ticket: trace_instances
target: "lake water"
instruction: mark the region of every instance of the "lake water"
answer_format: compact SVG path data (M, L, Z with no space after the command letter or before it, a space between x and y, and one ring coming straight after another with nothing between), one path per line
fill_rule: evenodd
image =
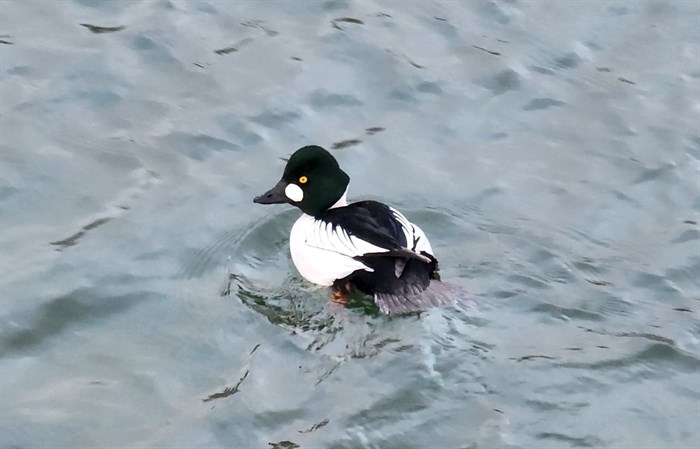
M325 1L1 1L0 6L0 300L0 448L571 448L698 448L700 444L700 4L696 1L468 1L457 2ZM299 212L287 206L258 206L251 200L279 180L286 156L307 143L330 148L351 177L350 199L377 198L398 208L429 234L445 278L470 292L461 304L408 317L387 317L329 303L329 291L306 284L293 268L288 252L288 233Z

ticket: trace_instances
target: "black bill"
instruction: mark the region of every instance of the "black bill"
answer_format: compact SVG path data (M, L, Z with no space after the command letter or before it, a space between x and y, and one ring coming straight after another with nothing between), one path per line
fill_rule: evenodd
M284 180L280 180L274 187L265 193L261 195L254 198L254 203L261 204L274 204L289 203L290 199L286 196L285 191L287 184Z

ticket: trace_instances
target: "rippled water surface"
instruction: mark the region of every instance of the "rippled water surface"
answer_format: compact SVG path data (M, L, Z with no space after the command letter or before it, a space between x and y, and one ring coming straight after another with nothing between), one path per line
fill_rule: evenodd
M505 1L422 2L356 1L1 1L0 6L0 226L0 447L297 448L697 448L700 444L700 7L697 1L559 2ZM444 276L471 294L461 305L406 317L382 317L361 303L347 309L329 303L329 291L306 284L293 269L288 252L288 232L299 213L287 206L261 207L250 200L276 183L287 156L309 142L329 147L352 178L350 197L380 199L400 209L429 233Z

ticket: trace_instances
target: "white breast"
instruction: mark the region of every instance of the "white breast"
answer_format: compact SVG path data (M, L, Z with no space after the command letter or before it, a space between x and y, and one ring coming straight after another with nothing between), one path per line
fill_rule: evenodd
M295 223L291 230L290 241L290 250L293 261L297 269L304 278L311 282L319 285L330 286L337 279L341 279L358 270L374 271L372 269L353 258L367 253L385 252L387 250L349 235L339 225L334 229L331 225L304 213ZM403 215L392 209L395 213L404 230L407 240L407 247L418 252L425 251L432 255L432 250L429 243L422 230L409 222Z

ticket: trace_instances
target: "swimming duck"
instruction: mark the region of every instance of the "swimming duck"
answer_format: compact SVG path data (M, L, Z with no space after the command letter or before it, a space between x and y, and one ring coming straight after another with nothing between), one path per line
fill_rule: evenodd
M347 189L350 178L340 167L334 156L322 147L313 145L300 148L288 160L281 179L272 189L254 199L254 203L263 204L289 203L304 212L292 227L290 237L290 250L293 263L304 278L315 284L331 287L333 301L346 304L345 295L354 289L372 296L380 311L386 314L417 311L451 302L448 289L439 281L438 264L425 233L396 209L377 201L347 202Z

